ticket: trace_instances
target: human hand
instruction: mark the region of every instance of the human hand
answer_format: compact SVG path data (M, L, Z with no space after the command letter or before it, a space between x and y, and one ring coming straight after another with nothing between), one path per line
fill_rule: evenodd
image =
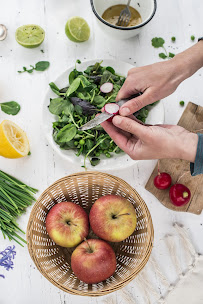
M190 48L185 51L181 53L176 55L174 58L164 62L161 62L146 66L142 67L134 68L129 71L128 76L124 84L118 94L116 100L119 101L120 99L127 98L139 92L143 93L142 95L129 101L122 106L120 110L120 115L125 116L129 116L143 107L167 96L174 92L178 86L181 82L195 73L199 69L203 66L203 41L200 41Z
M124 117L117 115L113 118L112 123L106 121L101 125L118 146L134 160L152 159L173 158L178 158L187 160L191 162L195 161L198 139L197 134L192 133L179 126L167 125L161 125L149 126L143 125L137 122L135 116L128 117Z
M145 106L163 98L173 93L176 89L180 83L182 78L177 69L177 66L175 65L173 59L169 61L156 63L151 65L136 68L136 67L129 70L128 75L125 82L119 92L116 99L118 101L123 98L127 98L139 92L143 92L143 94L136 98L132 99L123 105L120 110L120 115L124 116L128 116L132 114Z

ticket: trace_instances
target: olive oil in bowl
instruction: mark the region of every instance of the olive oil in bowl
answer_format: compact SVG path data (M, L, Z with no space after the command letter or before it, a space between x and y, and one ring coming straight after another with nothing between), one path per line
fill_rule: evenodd
M102 13L102 18L109 23L113 25L117 25L118 19L122 10L127 6L125 5L114 5L105 10L103 14ZM131 27L136 26L142 23L142 19L140 13L134 8L130 6L129 8L131 13L131 18L129 23L127 27Z

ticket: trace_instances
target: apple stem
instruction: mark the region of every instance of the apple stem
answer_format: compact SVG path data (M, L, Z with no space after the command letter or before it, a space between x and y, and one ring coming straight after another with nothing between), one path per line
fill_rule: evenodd
M85 242L89 245L88 246L91 254L93 252L92 249L89 244L86 238L84 238Z
M117 217L125 215L130 215L130 213L125 213L117 215Z

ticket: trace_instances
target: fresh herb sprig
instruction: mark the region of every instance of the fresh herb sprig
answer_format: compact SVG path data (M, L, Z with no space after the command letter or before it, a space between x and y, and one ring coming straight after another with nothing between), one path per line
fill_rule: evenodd
M174 57L176 55L170 52L167 52L167 51L164 45L165 44L165 40L163 38L159 37L156 37L152 39L151 42L153 47L156 48L163 48L164 52L160 53L159 52L159 57L163 59L169 59Z
M18 71L18 73L25 73L23 72L33 73L34 70L39 71L45 71L50 65L51 64L47 61L40 61L36 63L35 66L31 65L29 66L32 68L27 69L29 68L23 67L23 70L22 71Z
M17 115L19 112L21 107L20 106L17 102L13 101L8 102L0 103L1 110L5 113L9 115Z
M0 229L5 239L8 236L9 240L13 240L22 246L22 242L26 243L26 241L18 234L19 232L24 233L18 226L16 220L21 214L25 212L27 207L31 205L33 201L35 201L34 195L38 190L34 188L28 186L22 182L6 173L0 170Z

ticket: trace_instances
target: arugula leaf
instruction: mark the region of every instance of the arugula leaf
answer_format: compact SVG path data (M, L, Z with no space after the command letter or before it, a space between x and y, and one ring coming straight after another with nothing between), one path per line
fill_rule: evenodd
M168 55L166 55L163 53L159 53L159 57L163 59L169 58L166 56Z
M51 89L56 95L60 96L60 89L55 85L56 84L52 82L50 83L49 84L49 85Z
M0 103L1 109L3 112L9 115L17 115L20 110L21 107L20 106L17 102L13 101L8 102Z
M57 135L57 141L60 143L66 143L72 140L73 139L77 132L77 130L75 126L73 125L69 125L69 124L67 125L60 130Z
M77 90L80 85L81 81L81 80L80 78L76 78L76 80L75 78L69 87L66 93L67 98L68 97Z
M51 64L47 61L40 61L37 63L36 64L34 69L37 71L45 71L50 65Z
M163 38L159 37L160 38L156 37L154 38L153 38L151 42L152 42L152 46L156 48L158 48L163 47L163 46L165 42L165 40Z

